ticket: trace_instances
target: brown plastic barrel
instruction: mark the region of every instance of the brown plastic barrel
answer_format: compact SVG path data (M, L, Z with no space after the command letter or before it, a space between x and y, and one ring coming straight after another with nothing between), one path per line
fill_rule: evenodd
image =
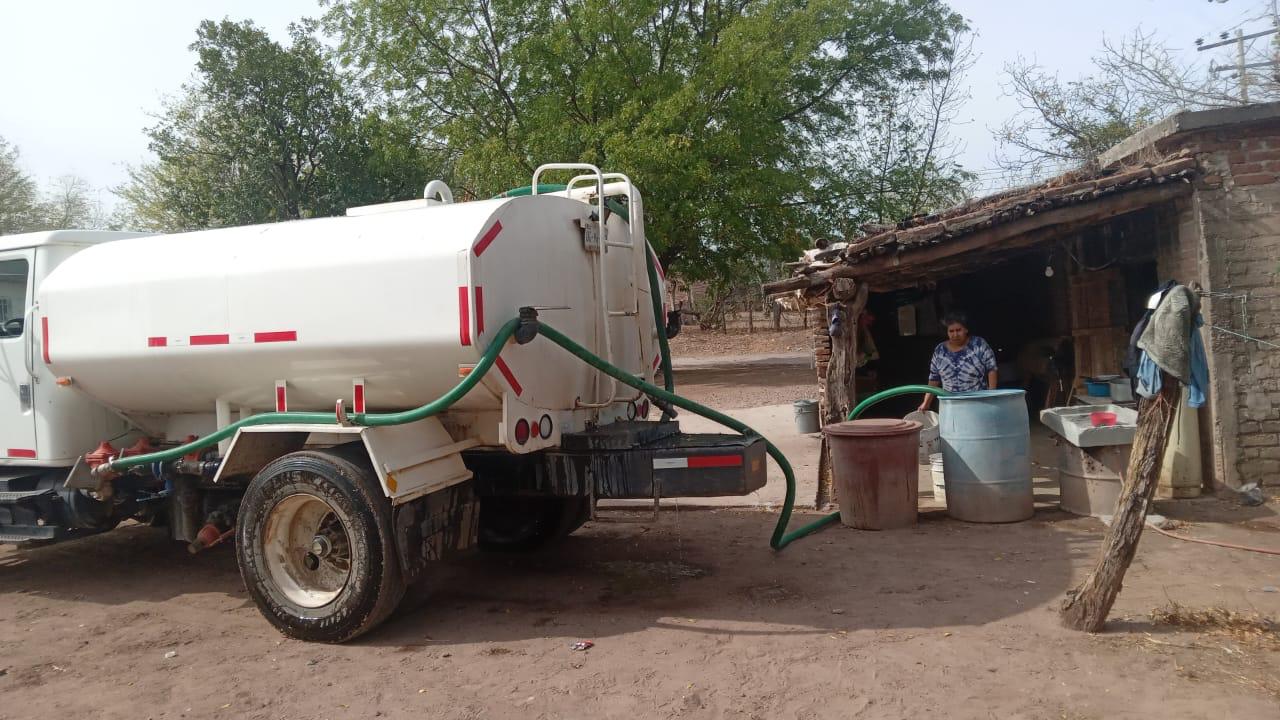
M828 425L823 431L828 437L831 454L832 473L842 524L860 529L880 530L915 526L917 520L918 490L918 452L921 423L892 419L861 419Z

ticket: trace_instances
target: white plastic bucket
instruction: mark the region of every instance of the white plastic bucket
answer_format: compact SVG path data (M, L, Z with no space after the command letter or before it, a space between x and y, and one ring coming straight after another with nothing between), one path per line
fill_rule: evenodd
M1118 378L1109 381L1111 399L1116 402L1130 402L1134 400L1130 378Z
M946 501L945 480L945 476L943 462L943 455L939 452L930 455L928 459L929 460L933 490L933 495L935 500L945 505Z
M915 411L905 416L905 420L921 423L919 454L919 463L924 464L929 463L932 455L941 452L941 444L938 413L932 411Z

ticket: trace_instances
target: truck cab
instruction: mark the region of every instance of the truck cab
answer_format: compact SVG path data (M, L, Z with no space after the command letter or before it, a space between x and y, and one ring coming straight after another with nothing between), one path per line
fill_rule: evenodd
M46 276L73 254L96 244L145 235L141 233L66 230L20 234L0 238L0 541L55 540L64 536L60 524L40 521L47 516L34 512L37 505L52 497L86 446L94 445L105 437L116 437L129 432L129 425L112 411L79 392L52 392L58 381L41 359L49 344L48 328L33 319L36 291Z

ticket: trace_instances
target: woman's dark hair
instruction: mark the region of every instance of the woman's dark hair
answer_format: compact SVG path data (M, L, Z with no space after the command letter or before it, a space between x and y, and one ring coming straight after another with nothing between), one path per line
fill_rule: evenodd
M957 310L952 310L945 313L942 319L942 324L944 328L948 327L953 324L959 324L967 328L969 327L968 315L965 312Z

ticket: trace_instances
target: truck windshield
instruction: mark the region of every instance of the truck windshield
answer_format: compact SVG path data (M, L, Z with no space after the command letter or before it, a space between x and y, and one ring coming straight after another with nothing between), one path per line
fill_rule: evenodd
M0 260L0 337L19 337L23 334L28 285L29 265L27 259Z

